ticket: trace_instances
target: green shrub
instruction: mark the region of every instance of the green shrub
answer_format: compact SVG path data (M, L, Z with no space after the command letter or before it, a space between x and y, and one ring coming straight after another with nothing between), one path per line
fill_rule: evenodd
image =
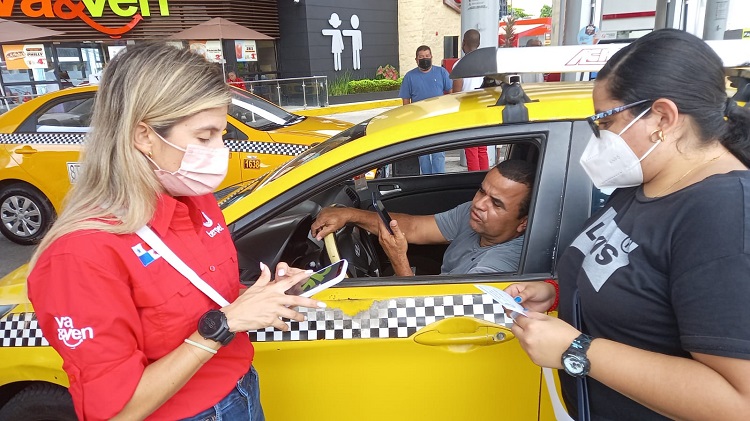
M352 71L348 69L328 84L329 95L333 96L344 95L352 93L348 84L351 83L352 75Z
M360 93L390 91L399 90L401 83L401 79L397 80L381 79L373 80L365 79L363 80L354 80L348 82L348 91L355 94Z

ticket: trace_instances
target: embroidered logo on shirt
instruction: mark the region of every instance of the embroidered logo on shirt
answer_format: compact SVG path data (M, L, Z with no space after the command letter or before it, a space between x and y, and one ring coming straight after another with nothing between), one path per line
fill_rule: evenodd
M92 327L86 327L79 329L74 327L73 319L70 317L65 316L61 317L55 317L58 327L58 339L71 349L74 349L81 344L85 340L94 338L94 332Z
M213 221L203 212L201 212L204 218L203 226L209 228L207 227L211 227L213 225Z
M146 250L141 243L139 243L131 248L135 254L139 259L143 265L145 267L152 263L157 259L161 257L157 252L152 249Z
M585 255L582 267L594 289L598 292L616 270L629 264L629 254L639 246L626 234L619 228L614 220L617 214L615 210L610 208L587 228L572 244Z
M206 231L207 235L212 238L214 237L223 231L224 231L224 229L219 222L212 230Z

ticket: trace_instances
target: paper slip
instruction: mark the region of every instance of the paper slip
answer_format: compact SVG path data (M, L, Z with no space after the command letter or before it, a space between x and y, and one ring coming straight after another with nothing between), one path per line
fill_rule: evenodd
M527 317L526 310L519 303L515 302L514 298L510 295L504 291L494 287L483 285L474 284L474 286L483 292L489 295L504 308L521 314Z

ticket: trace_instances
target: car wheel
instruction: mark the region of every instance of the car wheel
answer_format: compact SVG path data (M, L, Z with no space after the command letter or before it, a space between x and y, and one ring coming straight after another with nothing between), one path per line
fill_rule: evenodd
M26 387L19 392L0 409L0 421L24 420L29 421L76 421L77 418L71 396L66 388L57 385L46 383L38 383Z
M11 241L23 245L32 245L38 243L50 227L55 217L55 212L51 203L40 191L27 184L18 183L9 185L0 191L0 232Z

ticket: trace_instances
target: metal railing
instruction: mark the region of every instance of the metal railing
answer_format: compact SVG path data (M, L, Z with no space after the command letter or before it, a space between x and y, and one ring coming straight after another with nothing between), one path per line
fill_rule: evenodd
M21 94L4 96L0 96L0 114L1 114L21 104L44 94L34 94L25 93Z
M313 76L309 77L274 79L251 81L244 81L246 90L284 108L292 110L297 109L306 109L310 107L329 107L327 76ZM43 94L24 94L0 96L0 114L5 112L24 102Z
M329 105L328 100L328 85L326 76L313 76L309 77L275 79L252 81L245 81L246 89L250 92L262 97L271 102L285 108L299 108L306 109L309 107L326 107Z

